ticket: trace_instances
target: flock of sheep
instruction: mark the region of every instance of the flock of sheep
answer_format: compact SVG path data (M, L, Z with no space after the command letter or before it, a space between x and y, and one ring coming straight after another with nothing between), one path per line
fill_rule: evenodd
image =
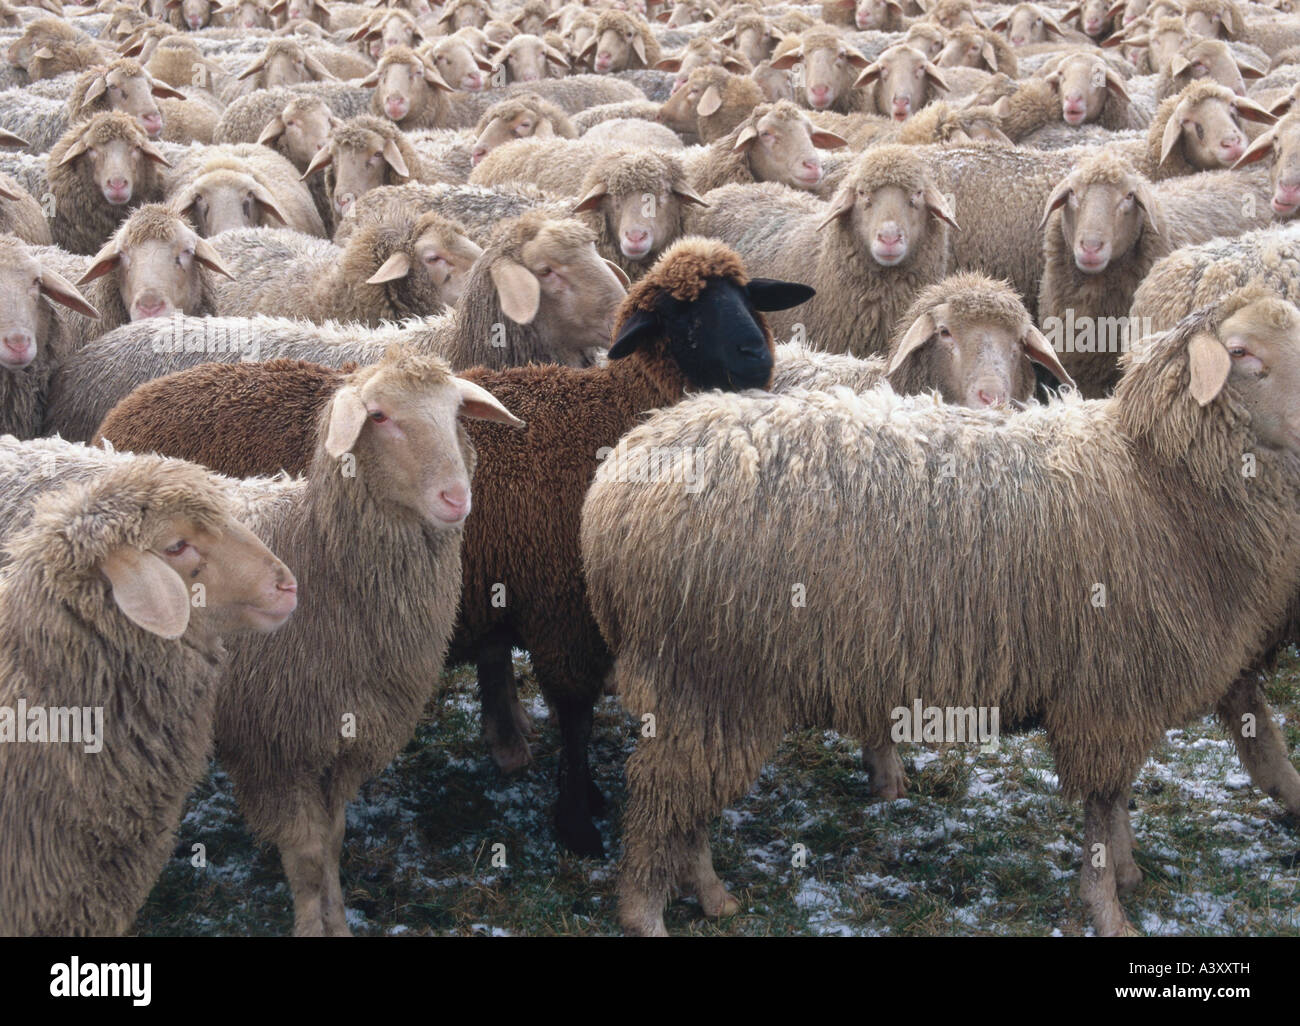
M1300 107L1300 23L1287 0L1085 0L1070 7L942 0L834 0L830 2L409 0L103 0L96 6L0 4L8 63L0 72L0 908L3 934L118 934L129 930L172 848L185 801L215 748L252 832L279 849L300 935L349 933L339 871L347 803L406 746L448 663L476 664L486 744L504 773L532 761L511 651L525 649L561 736L555 836L577 855L604 856L588 756L596 699L614 692L640 725L622 821L618 917L628 933L662 934L667 901L692 894L709 917L740 910L711 865L710 823L750 788L788 730L817 725L860 739L875 794L896 800L908 785L890 727L911 705L998 710L1004 729L1045 728L1064 795L1084 804L1080 899L1098 935L1133 931L1119 900L1140 883L1127 807L1133 778L1166 731L1215 708L1256 785L1300 816L1300 780L1257 679L1276 649L1300 637L1300 293ZM71 742L81 709L103 717L102 751Z

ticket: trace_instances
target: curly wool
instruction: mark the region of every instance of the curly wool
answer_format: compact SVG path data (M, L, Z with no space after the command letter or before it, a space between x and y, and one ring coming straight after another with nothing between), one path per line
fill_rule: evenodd
M688 236L674 242L662 255L652 269L652 273L633 284L621 309L613 333L616 338L627 317L637 310L652 311L661 296L667 295L680 302L693 302L711 279L728 278L743 288L750 280L743 261L735 251L715 240L694 236Z

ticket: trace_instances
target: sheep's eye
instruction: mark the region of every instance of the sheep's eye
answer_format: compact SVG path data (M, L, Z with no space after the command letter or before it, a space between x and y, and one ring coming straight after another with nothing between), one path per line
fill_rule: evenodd
M181 554L189 547L190 543L186 540L182 538L171 545L164 549L164 553L169 556L176 556Z
M1202 126L1198 122L1195 126L1197 137L1199 141L1203 141L1204 137L1204 131Z
M440 255L435 253L426 257L426 262L432 265L441 262L446 262L445 258Z
M951 339L952 335L948 327L945 325L939 328L939 334L941 338L947 339Z
M537 271L536 273L539 278L544 278L549 276L553 273L551 268L546 267Z
M1229 355L1233 358L1238 359L1243 358L1249 355L1247 349L1242 346L1232 346L1228 348Z
M373 422L381 424L387 422L389 418L382 410L376 410L369 414L370 418Z

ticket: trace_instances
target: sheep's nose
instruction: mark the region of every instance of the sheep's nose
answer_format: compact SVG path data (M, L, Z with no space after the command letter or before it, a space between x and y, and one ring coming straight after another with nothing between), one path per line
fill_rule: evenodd
M127 180L123 177L110 177L107 183L108 187L113 190L118 191L125 189L128 184Z
M887 224L878 230L877 235L877 240L884 244L895 244L901 240L903 236L901 228L894 224Z
M1012 36L1010 40L1013 45L1023 45L1025 41L1025 36L1016 35Z
M147 114L141 117L142 126L148 135L153 137L160 133L163 125L163 121L160 114Z
M482 76L478 73L471 73L467 75L465 80L468 88L471 90L476 90L480 88L482 84Z
M985 406L1001 405L1005 400L1005 396L998 391L990 391L982 388L977 391L978 401Z
M649 236L649 232L644 229L633 229L627 231L625 234L628 241L634 244L642 244Z
M1080 239L1080 248L1087 253L1094 254L1100 252L1105 244L1101 241L1096 239Z
M147 319L159 316L165 312L167 304L164 299L156 297L143 297L136 302L135 306L140 319Z
M25 332L16 332L5 336L3 340L3 350L6 363L15 366L22 366L29 362L34 355L35 346L31 335Z
M809 86L809 95L816 101L824 101L830 93L830 86L822 85Z
M471 157L471 161L472 165L477 166L489 151L486 147L475 147L472 152Z
M1220 146L1224 151L1227 158L1235 161L1241 154L1244 150L1243 139L1238 135L1232 135L1224 139L1220 142Z
M453 521L463 518L469 512L470 497L469 490L463 486L457 485L439 492L438 499L444 508L446 520Z

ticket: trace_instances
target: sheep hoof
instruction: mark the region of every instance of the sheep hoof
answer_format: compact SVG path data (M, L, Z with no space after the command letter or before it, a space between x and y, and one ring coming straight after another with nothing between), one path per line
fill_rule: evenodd
M598 831L589 819L584 822L567 823L557 819L556 829L559 842L562 847L579 857L604 859L606 854Z
M532 757L529 745L523 737L517 735L508 741L494 741L489 739L489 747L493 760L502 774L511 774L521 771L531 763Z
M522 701L516 700L510 704L510 713L517 730L525 737L532 737L535 731L535 726Z
M717 919L725 918L736 915L741 909L740 902L728 892L719 884L716 892L700 896L700 902L706 917Z
M1116 880L1117 895L1124 897L1133 893L1141 882L1143 877L1141 870L1133 862L1117 867Z

